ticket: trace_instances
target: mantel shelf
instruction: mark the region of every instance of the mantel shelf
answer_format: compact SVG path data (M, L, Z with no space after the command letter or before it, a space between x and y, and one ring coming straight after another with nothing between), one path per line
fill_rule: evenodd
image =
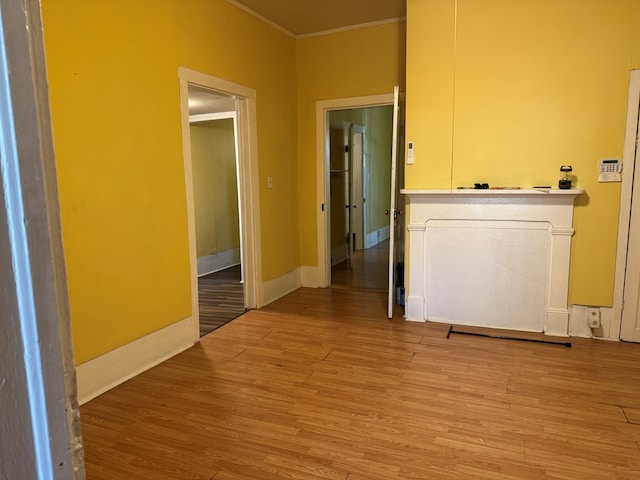
M568 196L578 196L585 192L584 188L579 187L570 189L547 188L533 189L439 189L402 189L401 194L412 196L432 196L436 197L449 196L472 196L495 197L520 197L557 195Z

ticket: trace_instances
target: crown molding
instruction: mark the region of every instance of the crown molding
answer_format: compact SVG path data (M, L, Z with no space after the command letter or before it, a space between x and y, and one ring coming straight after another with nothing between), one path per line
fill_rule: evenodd
M381 20L342 27L321 31L298 35L273 21L256 12L250 8L236 0L225 0L230 4L244 12L283 33L293 39L305 39L328 35L377 26L394 23L398 23L406 21L406 16L402 17L397 17Z

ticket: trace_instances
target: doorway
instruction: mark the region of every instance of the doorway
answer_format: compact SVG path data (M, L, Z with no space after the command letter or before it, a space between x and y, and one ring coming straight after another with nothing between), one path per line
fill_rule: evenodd
M337 289L342 287L381 290L386 290L388 275L387 263L389 248L389 213L393 108L392 104L357 108L329 110L328 119L330 148L328 161L329 177L329 206L327 213L329 218L331 266L329 284Z
M247 309L261 307L263 296L261 278L257 159L255 90L181 67L179 73L189 242L192 301L192 311L202 334L233 318ZM217 278L206 278L213 274Z
M242 258L240 218L241 204L240 200L237 147L237 117L234 97L190 84L188 89L191 157L192 161L196 240L200 336L207 334L245 312L244 290L242 278Z

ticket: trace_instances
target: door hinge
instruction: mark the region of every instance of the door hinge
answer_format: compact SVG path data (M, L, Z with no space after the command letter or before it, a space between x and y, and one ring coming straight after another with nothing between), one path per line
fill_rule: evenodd
M349 151L349 146L347 145L345 145L345 153L348 153Z
M325 209L325 205L323 202L321 205L321 211L323 211L324 213Z

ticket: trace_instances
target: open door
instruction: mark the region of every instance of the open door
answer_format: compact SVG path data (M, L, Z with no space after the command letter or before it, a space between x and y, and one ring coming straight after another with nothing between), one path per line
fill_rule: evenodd
M614 311L621 312L619 329L620 339L626 341L640 342L640 170L638 142L638 137L640 130L640 70L635 70L630 72L630 77L623 158L624 168L622 179L615 281L614 290ZM616 325L612 322L608 337L614 340L618 332L614 331Z
M640 168L638 164L638 133L640 129L640 123L638 115L640 100L640 74L632 72L629 99L629 118L625 142L625 168L626 174L632 177L631 184L631 191L626 262L624 279L623 304L621 323L621 339L627 341L640 342ZM625 215L621 208L621 218Z
M389 249L388 294L388 318L392 319L396 293L397 267L401 259L404 245L403 224L401 213L399 196L400 188L399 182L403 181L404 175L400 174L404 163L399 157L400 152L404 153L404 149L399 147L404 146L404 110L400 102L399 86L394 86L394 93L393 119L392 130L391 186L389 217L390 233Z
M363 140L364 135L361 131L357 131L353 123L349 129L350 135L349 141L350 173L350 222L350 243L352 246L352 251L364 250L364 214L365 212L363 182L364 163L363 158L364 151Z
M624 293L624 306L622 314L622 318L621 339L627 341L640 342L640 206L637 199L633 199L630 225ZM637 190L634 189L634 196L638 195ZM636 177L634 183L639 183Z

